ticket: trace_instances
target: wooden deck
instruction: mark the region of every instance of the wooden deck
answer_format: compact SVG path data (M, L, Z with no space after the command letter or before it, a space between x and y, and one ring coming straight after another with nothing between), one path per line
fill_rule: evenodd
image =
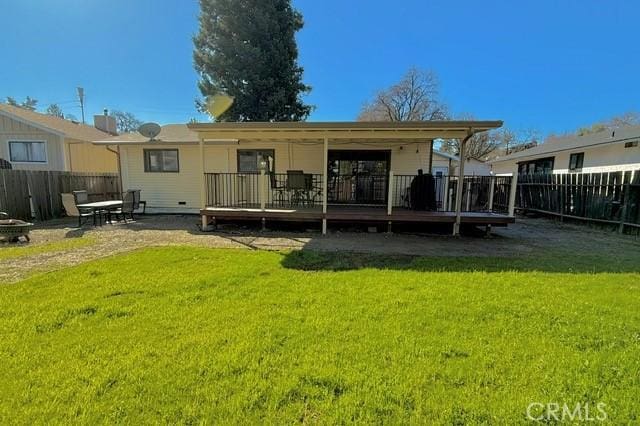
M307 222L320 222L325 218L327 222L360 223L434 223L453 224L455 220L455 212L445 212L417 211L399 208L393 209L392 214L388 215L385 207L329 206L325 215L320 208L270 208L263 210L256 208L240 208L208 207L201 210L201 214L208 223L218 220L253 220ZM486 212L463 212L460 219L463 224L502 226L506 226L510 223L514 223L515 219L505 214Z

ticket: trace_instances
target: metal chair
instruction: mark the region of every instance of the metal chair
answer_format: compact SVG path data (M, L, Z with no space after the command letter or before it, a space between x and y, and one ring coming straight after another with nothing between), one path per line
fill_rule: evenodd
M276 174L270 170L269 174L270 184L271 189L273 192L273 198L277 203L277 205L282 206L284 203L286 196L286 190L287 192L286 184L282 184L278 182Z
M129 190L124 194L123 198L123 202L122 206L118 209L110 213L115 214L117 218L122 217L123 222L127 223L127 216L129 216L131 220L135 220L134 215L134 202L135 198L134 191Z
M287 170L287 177L286 188L290 195L290 201L292 205L297 205L304 202L304 192L306 189L306 184L305 175L302 170Z
M93 210L87 209L79 209L77 206L75 194L69 193L61 193L61 199L62 203L67 216L72 217L78 217L78 227L81 228L83 218L93 217L93 222L95 227L96 221L96 214Z
M134 211L139 209L141 205L142 206L142 210L141 214L145 214L146 210L146 201L141 201L141 190L137 189L130 189L126 191L128 192L132 192L134 197L133 207Z
M85 190L77 190L72 192L74 199L75 204L83 204L91 202L89 201L88 192Z

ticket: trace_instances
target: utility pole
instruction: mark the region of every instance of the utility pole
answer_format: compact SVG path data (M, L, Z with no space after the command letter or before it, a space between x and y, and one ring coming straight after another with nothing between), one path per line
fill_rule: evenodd
M82 123L85 124L84 104L84 90L82 87L78 87L77 90L77 92L79 99L81 109L82 119Z

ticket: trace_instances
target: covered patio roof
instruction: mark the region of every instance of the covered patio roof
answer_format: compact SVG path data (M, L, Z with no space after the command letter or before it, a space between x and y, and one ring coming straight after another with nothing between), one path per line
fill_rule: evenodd
M359 140L366 139L372 141L427 140L442 138L463 139L471 134L502 127L503 121L413 121L411 122L276 122L204 123L189 124L187 128L198 133L200 139L207 141L227 140L280 141L310 140L314 141L333 140Z

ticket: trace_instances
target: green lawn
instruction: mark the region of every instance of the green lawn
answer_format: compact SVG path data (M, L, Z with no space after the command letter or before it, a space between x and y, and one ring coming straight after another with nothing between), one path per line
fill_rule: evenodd
M439 259L386 258L345 254L292 253L176 247L149 249L36 276L16 284L0 286L0 422L167 423L381 423L512 424L525 422L527 406L532 402L605 404L609 420L618 423L640 422L640 274L637 254L584 257L559 253L528 259Z
M73 238L36 245L29 244L24 246L8 245L9 244L0 245L0 260L29 256L31 256L43 253L48 253L69 250L86 246L96 243L91 237L84 237L82 238Z

